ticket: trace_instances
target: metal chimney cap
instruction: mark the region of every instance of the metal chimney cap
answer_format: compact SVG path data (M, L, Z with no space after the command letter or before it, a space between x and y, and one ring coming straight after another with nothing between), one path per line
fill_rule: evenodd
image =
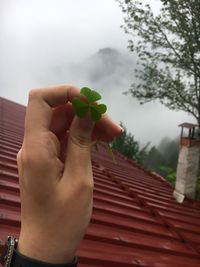
M191 129L192 128L199 127L197 126L199 125L195 124L185 122L183 123L177 126L179 126L179 127Z

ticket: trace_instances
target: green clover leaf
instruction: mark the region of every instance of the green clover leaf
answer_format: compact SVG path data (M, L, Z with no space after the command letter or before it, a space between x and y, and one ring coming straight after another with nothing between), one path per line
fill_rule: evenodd
M89 104L82 101L79 98L75 97L72 100L72 105L75 113L78 117L82 118L82 117L86 116L87 112L88 114L89 108Z
M88 113L88 111L90 115L92 120L96 122L100 120L103 113L104 114L105 113L107 109L106 105L96 103L97 100L101 99L101 95L95 91L87 87L83 87L80 92L80 94L86 97L86 103L83 99L76 97L75 96L72 100L72 104L74 111L77 116L81 118L85 117Z
M93 90L91 90L91 89L87 87L83 87L80 92L80 94L84 95L87 99L89 103L91 103L97 101L101 99L101 95L97 92Z
M81 95L87 98L86 99L82 99L84 98L80 96L79 97L74 97L72 100L72 105L74 112L79 118L83 118L84 117L88 114L90 114L92 120L96 122L100 120L103 113L104 114L107 110L107 106L104 104L99 104L95 101L97 101L101 99L101 95L97 92L87 87L83 87L80 92L80 95ZM110 153L114 163L117 164L115 157L112 151L112 148L107 143L107 147L109 152ZM97 152L98 150L98 143L102 143L98 141L95 145Z
M98 104L100 105L90 105L90 110L91 116L94 121L96 121L100 120L102 114L106 112L107 108L106 105L102 104Z

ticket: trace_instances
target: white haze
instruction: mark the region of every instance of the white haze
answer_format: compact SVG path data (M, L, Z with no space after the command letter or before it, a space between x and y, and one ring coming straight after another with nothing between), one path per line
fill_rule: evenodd
M140 106L138 101L129 96L122 95L129 87L134 78L134 70L135 60L133 55L126 49L128 37L119 26L123 24L123 15L117 3L113 0L28 0L0 0L0 92L1 96L19 103L26 104L29 89L60 83L70 83L80 86L88 85L102 93L104 102L108 105L109 114L118 122L123 121L129 131L143 144L149 141L156 144L165 136L175 137L180 133L177 125L185 121L194 122L194 119L183 112L170 111L157 103L150 103ZM158 12L158 0L152 0L153 9ZM110 50L100 50L106 47L115 48ZM108 57L104 55L106 51L110 53Z

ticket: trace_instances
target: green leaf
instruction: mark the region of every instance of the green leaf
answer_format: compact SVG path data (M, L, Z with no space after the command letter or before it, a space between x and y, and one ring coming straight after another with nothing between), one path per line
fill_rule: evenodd
M74 99L73 97L72 104L73 108L75 113L77 116L82 118L83 117L86 115L89 109L89 105L86 103L82 101L76 97Z
M107 109L106 105L102 104L97 104L99 105L93 105L92 107L97 111L102 114L106 112L107 110Z
M90 106L90 110L92 119L93 120L96 122L100 120L101 118L101 114L94 106Z
M90 110L90 115L92 120L96 122L100 120L101 119L101 115L106 112L107 108L106 105L102 104L97 104L96 101L100 99L102 99L101 98L100 94L93 90L87 87L83 87L80 92L81 95L86 97L87 99L86 103L83 98L82 100L81 97L74 97L72 101L72 104L74 112L78 117L84 117Z
M89 102L90 103L97 101L101 99L101 95L97 92L93 90L91 90L91 89L87 87L82 87L84 88L81 88L80 94L84 95L87 99Z
M74 97L72 101L73 108L77 109L75 108L81 108L88 107L88 103L84 103L86 102L80 100L78 97Z
M82 89L81 87L80 94L81 94L87 97L89 95L90 95L92 90L91 89L87 87L83 87Z
M88 113L89 107L85 107L87 108L81 108L77 110L76 111L76 115L81 118L86 117L84 116Z

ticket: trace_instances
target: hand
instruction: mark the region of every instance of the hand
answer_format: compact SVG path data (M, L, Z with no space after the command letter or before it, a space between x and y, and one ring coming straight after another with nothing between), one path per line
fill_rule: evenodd
M93 177L91 165L91 156L90 152L91 148L92 140L111 141L113 138L121 133L121 127L114 123L106 114L96 125L88 118L80 119L74 116L71 103L72 98L79 95L79 89L69 85L61 85L49 88L37 89L30 91L28 104L25 121L25 130L23 144L17 156L19 175L21 206L21 229L18 247L19 252L26 256L50 263L64 263L71 262L84 235L91 217L93 193Z

